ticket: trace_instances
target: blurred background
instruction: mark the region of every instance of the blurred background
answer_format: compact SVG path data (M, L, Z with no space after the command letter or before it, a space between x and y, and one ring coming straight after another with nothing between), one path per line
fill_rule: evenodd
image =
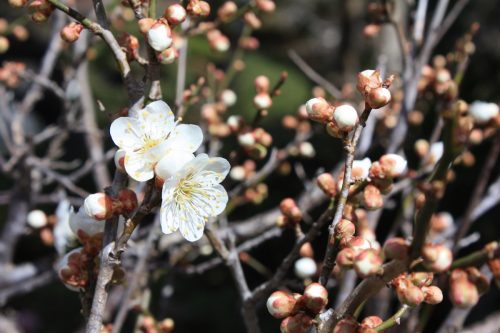
M288 114L295 114L300 105L312 96L313 84L290 59L289 52L294 51L319 73L339 88L355 82L357 71L382 65L389 74L401 75L401 62L394 30L390 26L382 27L378 35L368 38L364 34L364 28L372 19L367 11L368 1L312 0L276 0L277 11L263 16L264 26L253 34L260 40L260 48L245 55L245 70L237 75L231 87L238 95L237 104L231 109L251 120L254 113L252 102L254 94L253 79L261 73L276 81L283 70L290 74L263 125L272 134L276 146L282 147L293 138L294 133L281 127L281 118ZM156 318L172 317L175 321L175 332L239 332L245 330L240 315L238 295L228 270L221 265L199 276L191 276L168 266L168 257L151 264L158 265L157 273L151 277L152 288L150 309ZM479 100L500 103L500 24L498 19L500 1L477 0L469 2L461 15L437 47L436 53L446 55L475 21L481 25L475 37L476 50L471 58L460 89L462 98L468 102ZM53 276L35 290L7 299L0 298L0 314L15 318L22 332L66 333L82 331L84 325L78 294L69 291ZM99 125L105 130L112 115L127 106L127 99L115 64L104 44L97 40L88 52L90 63L90 80L94 98L105 106L106 112L98 111ZM37 69L50 35L50 23L38 25L29 21L25 10L14 10L5 2L0 2L0 17L27 28L29 33L25 40L9 35L10 47L7 53L0 55L0 63L12 60L25 62L31 69ZM479 171L490 142L471 148L477 162L471 167L458 166L456 172L459 176L450 184L439 210L450 212L455 218L463 214L473 187L480 176ZM245 205L230 215L230 220L238 220L275 206L286 196L294 196L302 192L302 182L293 171L287 175L274 175L267 180L269 196L261 205ZM316 150L316 158L300 161L310 179L322 168L328 170L343 157L340 141L330 139L320 130L311 141ZM206 65L211 62L224 69L232 54L213 54L204 37L195 37L189 44L187 83L191 83L206 71ZM270 240L250 253L272 272L288 252L294 238L291 231L280 238ZM64 107L55 96L47 92L36 106L30 123L35 131L57 121ZM496 206L475 223L472 232L480 232L481 239L462 251L468 252L500 237L500 207ZM43 245L38 238L27 231L19 243L15 255L16 264L56 254L54 250ZM483 297L468 318L466 324L478 321L500 307L500 291L492 284L492 290ZM164 101L174 103L176 64L162 67ZM84 158L83 135L73 134L67 144L66 161ZM278 332L279 323L260 305L259 315L264 332ZM447 300L434 312L426 331L433 332L451 307ZM222 28L234 43L242 29L241 21ZM244 267L251 288L266 278L249 267ZM388 227L383 221L391 221L395 212L387 211L382 218L377 232L383 240ZM11 179L0 173L0 192L12 187ZM381 139L369 153L369 157L377 159L384 143ZM89 191L95 191L90 179L83 178L78 185ZM415 1L408 0L398 9L400 15L413 6ZM56 82L64 77L63 66L58 66L53 77ZM189 112L187 122L197 122L200 112ZM6 217L6 205L0 207L0 230ZM27 84L21 84L14 92L21 97L26 92ZM316 241L316 253L322 255L325 240ZM132 317L122 332L132 332ZM84 8L90 0L77 0L77 6ZM138 33L132 22L122 22L133 31ZM53 213L55 206L37 207ZM493 178L499 174L500 166L497 160ZM106 148L112 148L111 140L106 136ZM215 9L223 1L211 1ZM169 2L159 0L159 6L166 6ZM429 1L430 11L437 1ZM60 65L68 61L63 54Z

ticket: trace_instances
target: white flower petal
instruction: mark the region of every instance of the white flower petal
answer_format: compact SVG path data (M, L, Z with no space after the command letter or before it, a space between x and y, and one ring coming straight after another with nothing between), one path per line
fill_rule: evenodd
M193 194L193 209L199 213L199 215L210 216L216 216L223 212L226 206L228 201L228 197L227 193L225 189L222 185L218 184L217 185L205 188L200 189L200 193Z
M150 160L146 159L144 154L140 154L131 152L127 152L124 161L125 170L129 176L138 181L146 181L154 177L154 173L153 169L154 165Z
M117 146L123 149L128 150L134 150L140 148L142 145L142 140L143 132L141 129L141 125L138 119L127 117L120 117L113 121L110 127L110 134L113 141Z
M166 139L169 134L173 129L175 125L173 113L168 105L162 101L154 101L142 109L137 112L137 118L140 122L141 130L150 138L155 140L162 139Z
M169 178L178 172L190 161L194 158L194 154L184 151L173 150L169 152L157 163L155 167L155 171L156 175L165 180Z
M163 204L160 212L161 226L162 232L166 234L170 234L178 230L179 226L179 220L177 216L175 214L175 203L169 203L171 204L164 206Z
M196 125L184 124L176 126L170 134L168 141L170 149L180 150L184 150L190 152L195 152L199 148L203 141L203 135L202 131L200 127Z
M179 227L180 232L185 239L191 242L197 241L203 236L204 228L205 224L207 220L205 217L198 216L187 210L183 212L186 217L186 222L182 223Z
M207 186L210 184L217 184L223 181L229 172L231 167L228 161L223 158L218 157L214 158L209 158L208 161L202 168L195 176L196 181L200 182L201 185Z
M81 240L79 231L82 232L82 231L88 236L93 236L104 231L105 224L104 221L99 221L92 218L86 213L84 207L82 206L77 213L70 212L69 221L69 225L74 234Z

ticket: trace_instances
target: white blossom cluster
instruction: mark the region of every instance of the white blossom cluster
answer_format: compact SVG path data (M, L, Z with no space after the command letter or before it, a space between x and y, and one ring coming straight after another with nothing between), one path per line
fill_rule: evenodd
M174 115L169 106L163 101L155 101L127 117L121 117L113 121L110 130L112 140L121 150L119 154L124 154L124 169L129 176L138 181L147 181L155 177L163 182L161 212L161 226L164 233L169 234L178 230L187 241L196 241L202 237L205 224L209 218L218 215L225 209L228 199L227 192L220 183L224 180L230 169L230 164L226 159L218 157L211 158L204 154L200 154L195 157L194 152L199 148L203 141L203 135L199 126L195 125L179 124L174 119Z

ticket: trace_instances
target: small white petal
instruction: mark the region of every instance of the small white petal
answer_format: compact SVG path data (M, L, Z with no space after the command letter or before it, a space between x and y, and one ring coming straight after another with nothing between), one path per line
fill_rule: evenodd
M144 154L139 154L131 152L128 152L125 157L124 163L127 174L131 177L137 181L146 181L154 177L153 165L155 164L150 161L144 158Z
M200 127L196 125L181 124L181 125L176 126L170 134L168 141L169 146L171 149L182 150L192 153L196 151L199 148L203 141L203 135L202 131Z
M171 177L181 170L186 164L194 158L194 154L184 151L173 150L169 152L157 163L155 167L155 171L156 175L165 180Z
M120 117L113 121L110 127L110 134L113 141L117 146L123 149L128 150L134 150L140 148L142 145L142 140L143 132L141 129L140 123L138 119L127 117Z
M187 213L188 218L187 222L180 225L179 229L183 237L187 240L191 242L197 241L203 236L205 223L207 218L199 216L193 214Z

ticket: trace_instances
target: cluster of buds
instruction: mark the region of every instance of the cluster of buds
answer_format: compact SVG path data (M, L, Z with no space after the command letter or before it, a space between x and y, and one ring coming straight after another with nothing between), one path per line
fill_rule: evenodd
M272 105L272 98L270 94L270 81L268 77L263 75L255 77L254 83L256 94L253 100L254 106L259 110L265 110L269 109Z
M468 113L472 118L474 123L474 127L469 135L469 142L473 144L477 144L481 143L485 139L494 136L497 132L500 127L500 113L498 104L479 101L475 101L471 103L468 109Z
M282 228L289 227L293 227L301 222L302 218L302 213L300 209L292 198L286 198L281 201L280 206L280 211L282 215L277 219L277 225Z
M422 67L421 77L418 83L418 90L422 92L425 91L429 91L435 94L450 100L457 96L457 87L450 72L446 67L447 65L447 61L445 57L441 55L438 55L433 58L432 66L426 65Z
M363 96L366 104L369 108L374 109L382 108L391 102L391 93L388 88L391 85L394 78L393 75L384 81L381 77L379 71L375 70L366 70L358 73L357 84L357 89Z
M54 235L53 233L56 222L56 217L53 215L46 215L44 211L38 210L33 210L28 213L27 218L27 222L29 226L35 230L38 234L40 239L44 245L49 246L53 246L54 242Z
M335 327L332 333L373 333L378 332L374 329L384 321L380 317L376 316L370 316L365 318L359 323L352 317L348 316L339 321Z
M129 189L122 189L118 194L116 198L112 198L104 193L97 193L89 195L84 201L84 205L83 206L87 215L93 218L93 219L102 221L116 215L123 215L127 216L135 210L138 204L135 192Z
M421 255L423 260L423 265L429 270L436 273L442 273L447 271L450 267L452 263L453 259L453 255L450 249L444 245L440 244L425 244L422 249Z
M62 28L60 34L61 38L65 41L69 43L73 43L73 42L77 41L83 29L83 25L79 23L75 22L71 22Z
M352 131L359 121L359 117L357 111L349 104L334 106L329 103L322 97L316 97L308 101L305 106L309 119L326 125L327 132L334 137L341 137Z
M489 279L481 273L476 267L468 267L464 269L456 269L451 272L449 282L450 289L449 290L449 298L454 305L461 308L466 308L474 306L478 301L480 296L488 290L489 286Z
M421 272L414 272L409 274L403 273L391 281L391 284L395 289L397 296L401 303L412 307L417 306L423 302L430 304L439 304L443 299L443 295L441 289L436 286L432 286L433 277L433 273Z
M130 34L126 33L125 33L120 37L119 41L120 45L125 51L127 56L127 60L130 62L139 59L139 50L140 46L138 38Z
M30 16L30 17L34 22L39 23L47 21L51 15L54 10L55 9L53 5L46 0L34 0L29 4L28 8Z
M156 320L153 316L149 315L145 315L140 322L139 327L140 332L145 333L169 333L173 332L175 324L173 319L169 318L159 321Z
M266 131L262 128L259 127L254 129L250 130L248 128L240 133L238 136L238 142L248 155L253 158L259 160L265 158L268 152L268 149L271 145L273 141L271 134Z
M26 65L20 62L4 62L0 69L0 83L6 84L5 85L10 88L14 88L17 87L19 83L21 78L21 74L25 71Z
M239 182L247 180L255 174L256 167L256 163L252 160L250 159L246 159L241 165L233 166L229 174L230 178L234 180Z
M320 283L310 283L305 289L303 295L296 293L292 294L285 291L276 291L269 297L266 304L269 312L272 316L279 319L283 319L280 326L281 333L305 333L309 331L313 324L313 318L317 316L324 308L328 302L328 292Z
M349 238L347 237L341 240L340 245L341 249L337 255L336 262L340 269L345 269L354 268L357 274L362 278L378 274L380 272L383 262L380 256L380 250L376 247L373 246L371 241L361 236L353 236ZM339 224L348 220L343 219Z

